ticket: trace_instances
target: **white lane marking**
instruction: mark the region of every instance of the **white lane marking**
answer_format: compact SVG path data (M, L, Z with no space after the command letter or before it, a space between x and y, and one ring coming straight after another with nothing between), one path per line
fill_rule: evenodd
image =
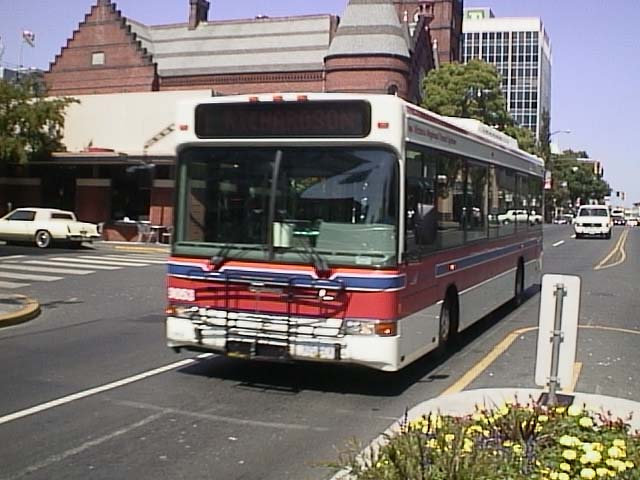
M126 266L148 266L145 264L134 264L122 262L108 261L94 260L78 258L62 257L56 257L51 260L59 261L76 263L96 265Z
M113 382L69 395L19 411L0 417L0 425L6 423L31 415L63 405L91 396L120 387L172 370L186 366L196 362L196 359L186 359L170 364Z
M139 257L134 258L122 256L112 255L108 255L101 258L105 258L117 260L136 261L155 264L167 264L167 259L163 260L156 258L152 259Z
M24 283L12 282L8 282L0 281L0 288L12 289L24 287L29 285L31 284Z
M76 267L76 265L58 261L58 262L49 261L33 260L23 262L26 264L39 265L45 265L59 267ZM95 270L117 270L122 268L115 266L95 265L91 265L79 264L78 267L83 268L91 268Z
M241 425L246 425L280 429L303 430L326 431L329 429L325 427L315 427L305 424L297 424L277 422L269 422L257 420L244 419L218 415L196 412L158 406L141 402L125 401L116 401L117 404L147 410L162 412L169 414L181 415L194 418L226 423Z
M551 245L554 247L556 247L561 245L565 243L565 242L566 241L562 240L557 242Z
M61 462L70 457L97 446L114 438L121 436L156 420L165 415L165 413L156 413L111 433L95 439L85 442L77 447L70 449L58 454L53 455L44 460L30 466L14 475L10 476L7 480L15 480L32 474L53 464Z
M4 278L22 280L48 281L55 281L60 280L64 277L45 275L25 274L12 272L8 272L0 271L0 278Z
M82 275L94 273L96 272L92 270L79 270L60 268L55 268L40 266L34 266L18 264L0 263L0 269L7 269L25 271L31 271L49 273L56 273L78 275Z
M0 256L0 260L4 261L5 260L9 260L23 258L26 256L22 255L14 255L12 256Z

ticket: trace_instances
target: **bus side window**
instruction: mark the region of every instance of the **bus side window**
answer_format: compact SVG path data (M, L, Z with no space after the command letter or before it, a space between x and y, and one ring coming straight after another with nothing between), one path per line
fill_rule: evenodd
M424 252L434 250L437 232L437 216L434 202L435 198L434 186L435 168L435 162L421 152L415 151L408 151L406 165L405 203L406 213L406 220L405 235L407 252L419 255Z

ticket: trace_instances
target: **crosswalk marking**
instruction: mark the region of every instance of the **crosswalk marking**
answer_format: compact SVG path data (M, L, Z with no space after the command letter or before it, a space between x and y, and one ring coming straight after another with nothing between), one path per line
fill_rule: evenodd
M137 261L141 261L145 263L156 264L166 264L168 260L152 259L144 258L141 256L137 256L134 258L122 256L112 255L108 255L100 258L107 258L116 260ZM89 257L82 257L85 258L91 258ZM97 258L99 257L94 257Z
M86 256L82 256L77 258L88 259L93 259L103 261L107 261L116 263L123 262L128 265L132 264L143 263L147 265L150 264L163 263L156 260L139 259L123 258L125 257L115 258L111 256Z
M5 260L12 260L22 258L24 258L24 255L13 255L11 256L0 256L0 260L4 261Z
M40 265L52 266L57 267L70 267L74 265L67 263L59 261L55 262L53 261L33 260L29 260L24 262L25 264ZM97 265L93 265L79 264L78 267L91 268L95 270L118 270L123 267L117 266Z
M67 275L86 275L100 271L109 271L118 270L129 267L144 267L167 264L168 255L133 254L129 255L120 254L92 255L78 255L59 257L42 256L42 257L22 255L0 256L0 289L14 289L28 286L32 283L23 283L22 281L35 282L33 281L49 282L63 279Z
M95 265L94 264L100 265L123 266L135 266L137 267L148 266L148 264L140 263L132 263L111 261L97 260L93 260L80 258L68 257L55 257L50 260L78 263Z
M24 274L12 272L6 272L0 271L0 278L16 279L21 280L51 281L61 280L64 277L60 277L48 275L44 275Z
M19 264L0 262L0 269L4 269L24 271L30 271L48 273L68 274L75 275L84 275L94 273L96 272L93 270L67 269L69 268L54 268L42 266L34 266Z
M29 284L14 282L8 282L0 281L0 288L13 289L28 286Z

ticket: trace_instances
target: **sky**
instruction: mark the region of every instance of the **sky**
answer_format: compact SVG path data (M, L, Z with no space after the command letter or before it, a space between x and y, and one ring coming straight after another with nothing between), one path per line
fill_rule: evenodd
M625 191L625 205L640 201L640 158L638 144L640 121L640 0L464 0L464 7L490 7L496 16L541 17L551 41L553 61L552 84L551 130L572 131L555 135L553 139L560 149L585 150L591 158L600 160L604 168L604 176L614 191ZM13 67L21 65L46 69L60 51L96 0L0 0L0 36L4 51L0 58L0 66ZM277 16L325 13L342 14L348 0L211 0L209 20L250 18L260 15ZM125 16L149 25L187 22L190 0L120 0L115 2ZM22 30L29 30L35 34L35 45L31 47L22 41Z

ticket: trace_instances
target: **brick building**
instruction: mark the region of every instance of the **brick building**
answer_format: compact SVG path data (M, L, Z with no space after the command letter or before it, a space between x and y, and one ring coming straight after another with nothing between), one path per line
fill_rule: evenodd
M10 200L14 206L29 204L74 208L82 219L97 222L114 222L124 217L166 225L171 222L174 105L177 99L185 96L277 92L351 92L396 94L416 103L421 100L421 83L427 71L442 63L458 60L462 22L462 0L348 0L342 16L326 14L271 18L262 16L246 20L211 21L209 0L183 0L190 13L187 22L155 26L145 25L123 15L111 0L97 0L44 75L50 96L73 96L81 101L68 109L64 141L67 151L54 154L50 161L6 172L0 182L17 187L1 189L0 209Z

